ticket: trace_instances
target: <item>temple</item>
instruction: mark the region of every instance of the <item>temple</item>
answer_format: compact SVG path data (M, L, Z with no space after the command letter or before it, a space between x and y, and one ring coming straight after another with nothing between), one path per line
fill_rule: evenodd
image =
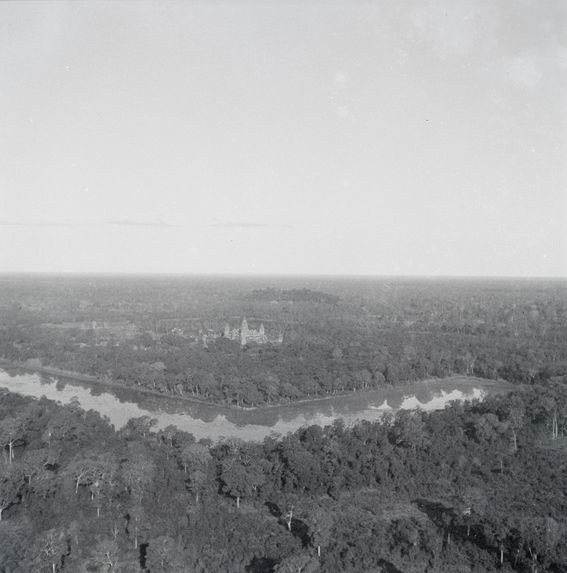
M264 325L260 324L259 329L249 329L246 318L243 318L240 328L231 329L228 323L225 324L223 337L232 340L240 341L241 346L244 346L249 343L265 344L269 342L282 343L283 341L283 335L280 334L276 340L270 341L265 332Z

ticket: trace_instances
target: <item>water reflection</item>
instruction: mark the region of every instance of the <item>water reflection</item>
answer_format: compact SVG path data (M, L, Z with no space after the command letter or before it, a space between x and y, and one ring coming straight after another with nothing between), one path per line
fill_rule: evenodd
M414 409L433 410L443 408L452 401L481 399L487 395L509 391L511 386L507 383L458 377L442 380L431 380L395 387L389 387L337 397L276 407L246 410L203 404L144 393L128 388L119 388L85 383L69 379L0 369L0 386L18 394L38 398L42 396L66 405L75 399L85 409L93 409L106 416L117 429L125 425L129 419L147 415L157 420L157 429L173 425L200 438L219 439L223 437L233 437L249 440L260 440L269 435L284 435L306 425L328 425L340 418L348 425L360 420L376 421L386 412L401 409Z

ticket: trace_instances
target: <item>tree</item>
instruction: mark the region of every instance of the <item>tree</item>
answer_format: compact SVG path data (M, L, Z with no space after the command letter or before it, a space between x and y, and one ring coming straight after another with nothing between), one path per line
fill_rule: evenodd
M331 533L334 526L334 518L331 507L316 506L308 515L307 520L310 527L310 533L312 542L316 548L318 557L321 557L321 548L327 545L331 537Z
M487 509L488 503L486 492L481 487L468 487L463 494L463 510L461 514L467 525L467 536L470 536L470 530L471 520L473 515L478 518L484 518Z
M396 416L392 429L392 433L394 444L400 446L412 449L414 451L427 445L429 441L424 423L420 412L406 411L400 411Z
M130 418L124 428L120 431L129 437L139 436L146 437L150 432L152 427L157 424L157 420L147 415L136 418Z
M320 566L319 562L307 553L301 552L303 553L295 553L285 558L276 565L274 569L274 573L318 573L320 570Z
M110 456L101 456L86 458L78 456L68 464L64 473L74 480L75 488L75 493L78 494L79 486L90 486L99 480L102 480L104 475L111 471L112 463Z
M480 443L491 443L498 439L499 436L507 431L507 425L500 422L497 416L493 412L488 412L478 417L474 424L475 435Z
M547 542L547 532L546 523L544 519L527 516L522 516L519 520L518 527L521 537L530 559L531 563L531 569L532 573L538 573L540 563L545 553Z
M98 542L91 553L91 557L87 560L86 564L85 571L92 571L93 564L100 571L107 573L120 571L120 558L122 553L115 539L103 539Z
M8 456L9 464L11 464L14 458L14 446L17 441L21 440L23 431L22 423L19 419L12 417L7 417L0 421L0 443L4 448L8 448Z
M277 376L270 374L264 377L263 377L258 380L258 386L260 390L265 397L267 403L269 404L273 401L279 399L279 381Z
M17 469L7 468L4 466L0 466L0 521L2 521L3 512L11 506L18 503L18 498L21 488L22 477Z
M209 478L209 474L208 470L212 459L209 448L199 443L193 443L185 446L181 453L181 457L185 472L188 476L188 484L191 491L195 496L195 501L199 503L199 496Z
M16 522L12 523L4 521L0 523L0 547L1 563L0 567L2 571L22 571L22 564L25 559L25 555L30 543L31 529L26 527L20 523Z
M509 416L513 437L513 451L517 452L517 437L518 433L524 424L525 414L525 409L523 401L517 396L512 396L509 405Z
M565 418L567 411L567 392L564 385L552 383L545 387L538 387L537 396L530 402L531 416L535 423L545 420L551 428L551 439L555 440L559 437L560 419L561 412Z
M499 557L499 562L501 569L503 565L506 547L512 526L509 520L499 512L490 511L487 516L483 515L478 516L481 520L483 532L484 536L489 543L497 548Z
M141 453L137 453L123 463L120 469L120 474L124 483L127 487L130 494L134 497L141 503L143 497L149 488L150 484L153 483L156 471L156 467L153 461Z
M181 543L168 536L160 536L150 541L147 552L146 565L152 573L168 573L174 571L192 571L187 566L187 557L184 552L183 547Z
M59 528L55 528L47 531L43 536L43 543L41 551L41 555L44 562L46 562L50 568L52 573L56 573L62 566L63 556L67 553L68 547L68 538L64 529Z
M363 369L356 372L354 376L354 380L356 384L355 389L360 388L365 391L370 385L372 381L372 375L367 369Z
M49 449L50 447L51 449L51 444L53 433L53 429L49 427L47 428L46 428L41 437L43 443L47 443Z
M139 539L141 535L147 536L149 529L147 525L148 521L148 518L144 509L140 504L137 503L129 510L128 531L133 540L133 545L134 549L138 549L139 545Z
M28 485L31 485L32 479L35 476L40 472L45 469L45 466L48 460L48 456L45 450L26 450L19 461L19 465L28 481Z
M79 445L81 440L86 434L86 429L84 425L84 420L80 419L83 411L78 404L73 404L64 408L57 408L50 417L48 426L41 438L51 447L53 440L66 441L75 441L76 445Z
M178 430L176 426L170 424L162 430L158 431L157 438L160 442L160 443L165 442L170 449L174 449L174 444L175 438L178 433Z
M239 453L234 456L232 456L223 461L221 473L220 477L223 491L235 498L237 507L240 508L240 501L241 497L251 495L258 487L264 483L264 475L260 468L249 458Z

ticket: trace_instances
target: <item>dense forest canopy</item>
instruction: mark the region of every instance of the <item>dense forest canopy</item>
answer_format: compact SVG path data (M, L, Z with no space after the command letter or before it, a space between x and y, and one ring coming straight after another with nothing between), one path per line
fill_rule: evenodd
M378 423L363 422L349 429L338 423L323 429L317 426L307 427L279 441L267 438L261 445L228 440L213 445L170 427L156 433L149 418L136 419L118 433L95 412L5 393L0 396L0 435L3 455L0 461L0 569L8 573L41 572L257 572L462 572L479 571L563 572L567 563L567 449L567 380L563 378L509 395L433 413L405 412Z
M338 296L333 295L318 291L314 291L306 288L296 289L277 289L273 287L269 287L264 289L254 289L248 297L252 300L267 301L276 303L279 302L311 302L320 303L337 304L339 300Z
M192 278L36 277L3 276L0 282L0 355L6 364L23 364L30 368L56 368L143 389L237 406L265 405L456 374L505 379L517 384L515 392L431 413L416 411L384 416L381 422L305 427L280 439L266 438L263 443L200 440L171 426L158 431L152 418L134 418L118 432L96 412L82 410L76 403L63 407L46 399L34 400L0 392L0 572L172 572L297 573L354 572L417 573L513 571L561 573L567 565L567 301L564 281L367 280L231 279ZM281 329L283 342L242 345L221 335L225 324L235 325L245 316L253 329L262 323L268 334Z
M4 275L0 281L0 357L13 363L54 367L153 391L239 406L256 406L379 387L383 385L460 374L532 384L567 373L567 282L532 280L302 279L139 277L28 277ZM245 316L252 328L264 325L269 340L283 333L283 343L245 344L221 336L226 323L235 328Z

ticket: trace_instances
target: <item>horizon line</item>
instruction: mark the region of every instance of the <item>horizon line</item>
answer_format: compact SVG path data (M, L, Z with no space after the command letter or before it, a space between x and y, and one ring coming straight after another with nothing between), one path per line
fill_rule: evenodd
M114 271L37 271L33 270L17 271L0 271L0 276L31 276L72 277L140 277L150 277L201 278L205 277L216 278L297 278L358 279L418 279L429 280L460 279L483 280L489 279L508 280L567 280L567 275L493 275L407 274L349 273L344 274L330 273L277 273L193 272L131 271L118 272Z

